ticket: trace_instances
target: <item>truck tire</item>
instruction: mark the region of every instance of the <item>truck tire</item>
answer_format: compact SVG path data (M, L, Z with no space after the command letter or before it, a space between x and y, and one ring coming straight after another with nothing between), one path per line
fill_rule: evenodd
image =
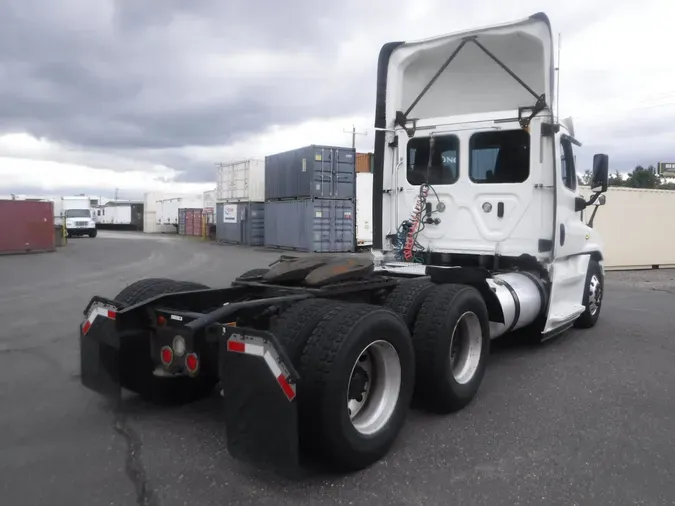
M162 294L193 290L208 289L209 287L205 285L197 283L185 281L178 281L166 278L147 278L132 283L120 291L114 300L125 303L127 305L134 305Z
M380 459L388 452L403 426L413 392L414 370L414 354L408 329L399 316L386 308L365 304L344 304L333 307L325 313L307 341L302 353L299 371L301 379L298 388L300 436L301 448L312 453L318 453L329 466L346 471L363 469Z
M389 308L402 317L408 328L412 333L418 312L424 301L426 296L436 285L427 279L408 279L401 281L393 291L389 293L383 305Z
M95 238L97 235L97 230L94 230L88 233L88 234L90 238Z
M582 299L582 303L586 308L584 312L577 319L574 324L575 328L587 329L593 327L597 322L600 314L602 299L604 292L604 276L601 267L597 261L590 259L585 285L585 290Z
M319 322L326 316L327 311L339 305L343 306L346 304L327 299L312 298L298 302L282 313L271 329L285 350L294 367L300 368L300 359L304 346Z
M197 400L210 394L217 382L217 377L199 375L195 378L185 377L158 377L153 374L153 364L150 357L150 333L146 332L144 339L139 339L131 345L124 355L123 365L122 387L135 393L144 399L157 404L182 404ZM134 305L156 296L168 293L174 293L191 290L208 289L207 285L185 281L179 281L163 278L147 278L135 282L126 287L114 299L129 305Z
M478 290L468 285L453 284L444 284L436 287L428 293L417 316L413 336L413 345L415 350L416 364L415 396L429 408L440 413L448 413L461 410L475 397L484 376L490 345L489 317L485 302Z

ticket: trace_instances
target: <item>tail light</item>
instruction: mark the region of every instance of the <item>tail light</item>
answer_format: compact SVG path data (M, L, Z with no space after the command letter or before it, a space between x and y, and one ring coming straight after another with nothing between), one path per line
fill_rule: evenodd
M161 350L161 359L162 363L166 366L170 365L173 361L173 353L172 349L168 346L164 346Z
M185 365L189 373L194 374L198 370L199 364L199 359L195 353L190 353L186 355L185 361Z

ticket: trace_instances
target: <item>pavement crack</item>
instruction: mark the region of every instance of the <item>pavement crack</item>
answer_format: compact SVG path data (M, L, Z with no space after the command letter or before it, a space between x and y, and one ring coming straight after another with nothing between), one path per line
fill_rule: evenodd
M150 486L148 480L146 471L141 458L142 443L139 436L128 423L126 415L121 409L117 409L114 423L114 431L123 437L127 445L125 465L125 471L127 476L134 486L136 493L136 501L139 506L160 506L159 500L155 491Z

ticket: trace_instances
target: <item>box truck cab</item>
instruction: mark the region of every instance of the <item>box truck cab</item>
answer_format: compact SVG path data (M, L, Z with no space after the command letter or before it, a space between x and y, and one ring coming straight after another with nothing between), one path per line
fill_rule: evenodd
M65 196L61 198L59 215L63 224L64 222L67 233L69 237L87 235L92 238L96 237L97 233L96 224L94 220L94 212L89 199L87 196Z

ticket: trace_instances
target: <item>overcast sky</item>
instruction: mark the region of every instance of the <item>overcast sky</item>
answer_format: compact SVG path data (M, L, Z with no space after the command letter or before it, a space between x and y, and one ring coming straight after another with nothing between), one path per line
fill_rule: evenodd
M457 1L453 0L343 0L339 2L247 0L0 0L0 193L64 194L79 191L112 196L118 187L121 198L150 190L199 191L215 186L215 162L254 157L315 143L349 145L352 137L342 131L356 124L358 151L372 151L376 61L383 42L421 38L492 23L516 20L542 10L550 16L555 34L562 31L561 116L571 115L584 146L578 153L579 170L587 169L594 152L608 152L612 169L627 171L639 163L646 165L675 158L675 70L671 32L675 8L673 0L610 1L592 0L502 2L498 0Z

